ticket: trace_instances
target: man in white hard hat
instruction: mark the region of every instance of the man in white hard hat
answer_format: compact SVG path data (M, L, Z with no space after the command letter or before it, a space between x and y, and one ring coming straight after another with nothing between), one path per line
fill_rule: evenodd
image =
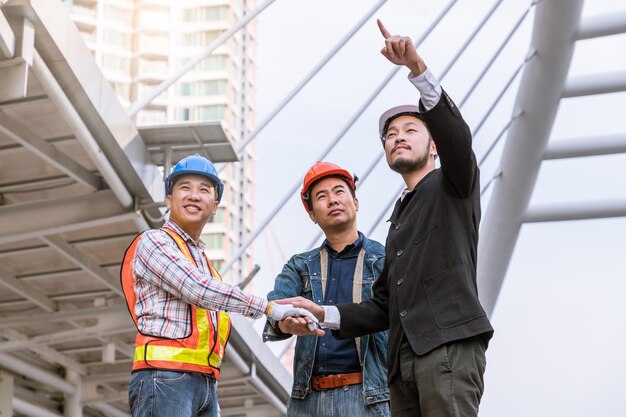
M401 174L407 189L396 203L390 219L390 226L386 243L386 264L380 278L375 285L373 298L360 303L320 307L304 299L288 299L283 301L309 309L340 338L354 338L368 333L389 329L388 365L392 416L459 417L477 416L483 389L483 377L486 365L485 350L494 331L477 297L476 270L479 221L481 217L479 171L473 151L471 133L459 110L416 52L409 37L391 35L379 20L379 27L386 43L381 52L390 62L410 69L409 81L421 92L419 106L399 106L384 112L379 121L379 131L389 168ZM442 166L437 169L435 161L438 155Z

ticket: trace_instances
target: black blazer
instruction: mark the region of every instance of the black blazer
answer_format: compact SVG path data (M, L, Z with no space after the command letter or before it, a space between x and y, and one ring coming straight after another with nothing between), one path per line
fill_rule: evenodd
M373 288L374 297L359 304L338 304L341 317L341 329L333 333L340 338L351 338L386 329L390 329L388 356L389 380L395 375L400 344L405 334L416 355L422 355L445 343L482 334L486 344L494 331L478 299L476 283L477 245L480 216L480 197L479 170L471 146L471 134L458 109L444 91L440 100L434 108L421 114L436 144L442 167L431 171L401 200L396 201L386 243L386 258L384 270Z

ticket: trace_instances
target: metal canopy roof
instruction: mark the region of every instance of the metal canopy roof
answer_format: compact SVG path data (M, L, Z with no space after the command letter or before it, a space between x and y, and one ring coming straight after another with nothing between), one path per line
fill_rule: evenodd
M214 122L195 122L176 124L139 127L139 132L145 143L155 163L161 165L167 165L168 162L177 161L194 152L201 153L215 163L237 161L238 157L233 148L229 137L220 121ZM171 152L170 161L166 160L167 152Z
M143 229L160 225L160 210L150 203L162 201L162 177L152 157L171 135L190 139L196 132L210 153L216 141L216 157L228 159L233 152L218 126L185 125L165 130L156 128L137 130L101 73L60 1L40 0L5 2L0 10L0 263L0 399L12 397L12 401L0 401L0 415L31 416L128 416L127 389L135 331L122 298L118 275L122 254L134 236ZM253 411L254 415L283 416L292 378L257 335L246 318L234 317L231 339L222 370L219 393L223 416L244 416ZM135 207L151 207L141 212Z

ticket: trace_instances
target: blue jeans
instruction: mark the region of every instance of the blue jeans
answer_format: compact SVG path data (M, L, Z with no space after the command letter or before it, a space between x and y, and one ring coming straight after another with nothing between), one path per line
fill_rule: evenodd
M132 373L129 386L129 400L131 411L133 417L216 417L220 414L217 399L216 383L212 377L200 373L159 370L144 370Z
M287 417L362 417L390 417L389 405L388 401L379 402L369 405L364 404L363 384L356 384L327 390L313 391L308 392L304 399L300 399L290 398L287 410Z

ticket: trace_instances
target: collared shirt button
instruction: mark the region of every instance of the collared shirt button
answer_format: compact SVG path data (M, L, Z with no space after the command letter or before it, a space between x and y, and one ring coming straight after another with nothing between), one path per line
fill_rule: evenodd
M397 256L400 257L402 255L403 251L402 249L401 249L397 251Z
M401 278L397 281L397 285L399 286L402 285L403 282L403 278Z
M401 318L402 317L406 317L407 313L407 311L406 310L402 310L400 313Z

